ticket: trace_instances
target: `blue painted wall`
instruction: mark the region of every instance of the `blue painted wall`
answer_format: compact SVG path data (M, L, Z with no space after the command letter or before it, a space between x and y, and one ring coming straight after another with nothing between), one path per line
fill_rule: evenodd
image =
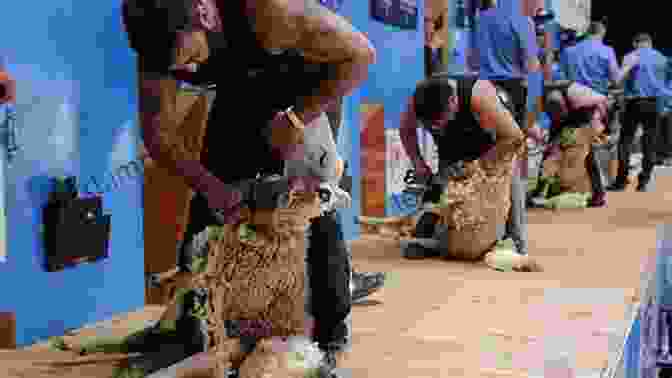
M41 211L50 190L49 179L60 175L97 176L103 182L105 173L136 158L136 122L135 65L120 24L120 1L63 0L56 2L17 1L4 4L0 34L4 36L0 53L6 57L8 69L18 80L17 109L24 150L8 173L8 195L9 251L8 262L0 265L0 287L4 288L0 301L0 311L14 311L17 318L17 343L24 345L46 337L62 334L65 329L76 327L142 306L144 302L144 275L141 196L142 176L104 197L105 210L112 215L112 231L109 260L52 273L45 272L41 234Z
M344 1L339 13L352 22L354 26L366 34L377 50L377 63L371 67L369 77L363 86L346 98L344 106L345 120L348 124L349 140L349 173L353 178L353 205L351 209L343 211L345 235L348 240L359 238L359 228L354 222L354 218L361 214L360 145L360 119L359 108L361 103L382 103L384 107L386 128L398 128L401 113L416 84L424 76L424 65L422 21L424 17L424 1L418 0L419 14L418 29L408 31L385 25L373 20L370 15L370 0L362 1Z

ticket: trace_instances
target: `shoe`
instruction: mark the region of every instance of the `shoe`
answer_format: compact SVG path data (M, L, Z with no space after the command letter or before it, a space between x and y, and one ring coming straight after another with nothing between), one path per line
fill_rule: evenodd
M440 257L440 252L423 246L417 243L409 243L403 251L403 257L407 259L414 260L430 258Z
M527 202L527 207L530 208L543 208L546 202L546 200L543 196L539 195L535 196L532 196L528 197Z
M128 336L124 342L124 350L130 353L145 353L158 352L162 345L179 344L180 342L180 337L176 330L171 330L161 329L158 321L156 324L132 334Z
M636 191L641 192L649 192L649 183L647 182L641 182L637 184Z
M608 192L609 191L616 192L620 192L624 191L627 185L623 180L616 179L616 181L607 187Z
M385 273L381 272L358 272L352 271L351 288L351 297L353 302L361 300L369 296L379 290L384 286L385 278Z
M134 370L138 369L142 371L144 376L150 375L156 372L170 367L192 356L184 345L172 343L172 344L161 345L161 350L144 353L138 356L132 356L128 361L128 367Z
M319 378L340 378L340 376L337 372L338 366L338 361L337 354L342 350L342 346L338 344L333 345L330 344L326 345L319 345L319 349L323 352L323 357L319 371Z
M192 314L192 310L196 302L204 306L207 299L207 294L204 290L196 289L190 291L185 294L182 300L182 305L175 323L175 330L170 330L162 329L159 322L147 328L128 336L124 342L124 348L130 353L149 353L160 352L162 347L168 345L180 345L184 352L174 351L176 353L186 353L185 358L208 350L209 341L206 322L198 318Z
M592 197L587 207L596 208L606 207L607 202L606 201L606 193L595 193Z

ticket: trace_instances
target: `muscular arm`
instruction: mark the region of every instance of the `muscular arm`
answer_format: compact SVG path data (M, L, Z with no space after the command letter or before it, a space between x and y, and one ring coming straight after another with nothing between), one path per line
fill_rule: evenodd
M487 128L494 129L496 134L496 148L497 158L500 159L518 150L521 144L525 139L524 135L512 115L499 100L496 89L490 82L484 81L478 81L474 90L474 96L472 102L472 109L478 116L482 127Z
M298 49L309 62L326 63L329 67L327 75L314 92L309 95L299 99L296 109L306 125L315 120L326 107L340 97L348 94L366 79L369 65L375 62L375 50L366 37L342 17L321 6L314 0L248 0L248 11L254 21L254 28L261 45L266 48Z
M149 156L161 166L177 175L181 176L191 188L202 193L217 207L217 198L229 192L228 187L204 168L198 160L185 160L185 157L190 155L185 149L177 135L177 127L175 117L177 94L177 81L170 76L146 72L139 72L139 91L140 123L142 135ZM222 202L221 206L225 208L226 204Z

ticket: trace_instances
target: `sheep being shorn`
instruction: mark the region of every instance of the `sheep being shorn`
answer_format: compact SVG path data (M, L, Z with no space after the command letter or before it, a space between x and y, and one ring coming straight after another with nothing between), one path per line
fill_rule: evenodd
M439 220L432 247L439 249L445 258L478 262L483 261L495 269L503 264L517 271L538 271L542 269L532 258L508 252L510 248L505 249L501 239L502 227L506 222L511 206L511 182L514 171L514 157L510 157L505 160L493 160L485 158L465 163L465 177L450 178L446 181L440 201L425 207L416 214L406 217L392 217L380 220L364 217L360 217L360 223L367 224L369 228L386 228L388 233L393 233L403 243L409 238L420 216L425 212L431 212L439 216Z
M218 362L219 373L231 367L231 346L237 344L236 335L231 335L230 320L238 323L240 333L258 339L304 335L306 330L305 303L305 238L310 219L320 215L319 197L314 193L291 192L288 208L266 213L246 212L243 223L209 229L208 253L202 271L195 274L189 285L193 288L206 288L208 296L207 305L196 310L207 320L210 351L223 357ZM253 362L248 362L243 366L250 366ZM247 376L241 370L241 378Z

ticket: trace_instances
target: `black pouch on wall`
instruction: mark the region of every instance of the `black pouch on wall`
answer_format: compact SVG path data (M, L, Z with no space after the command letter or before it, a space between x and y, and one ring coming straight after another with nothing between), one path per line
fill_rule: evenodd
M111 215L103 215L102 208L102 197L78 198L76 190L76 181L72 177L59 184L60 188L54 191L43 211L44 236L46 260L46 269L51 272L63 270L66 266L72 266L84 262L96 261L107 257L111 225Z

